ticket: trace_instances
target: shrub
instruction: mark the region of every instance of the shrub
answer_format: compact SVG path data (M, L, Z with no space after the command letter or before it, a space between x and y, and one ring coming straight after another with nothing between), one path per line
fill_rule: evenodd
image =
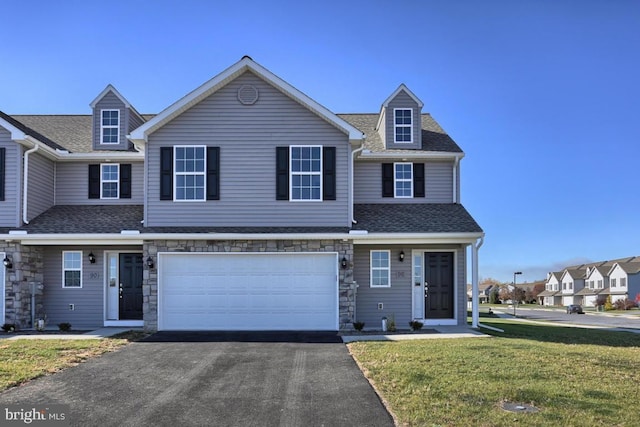
M360 331L364 328L365 324L365 322L355 321L357 322L353 322L353 326L355 330Z
M391 332L395 332L396 330L396 326L395 319L393 314L392 314L388 317L387 324L387 330Z
M2 329L7 333L15 331L15 328L16 330L15 324L5 323L2 325Z
M604 305L604 309L607 311L613 310L614 308L614 307L611 300L611 295L607 295Z
M628 298L624 298L626 299L619 299L614 302L613 305L616 310L630 310L630 309L635 307L636 305L635 301L632 300Z
M419 321L414 320L409 322L409 325L413 331L415 331L419 330L423 327L423 323Z
M58 324L59 330L65 332L71 330L71 324L67 322L63 322Z

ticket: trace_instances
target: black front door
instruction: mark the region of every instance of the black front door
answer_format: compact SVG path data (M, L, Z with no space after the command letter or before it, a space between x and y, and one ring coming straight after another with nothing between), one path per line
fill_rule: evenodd
M430 319L453 319L454 283L453 253L449 252L428 252L424 254L425 258L425 318Z
M142 254L130 253L123 253L119 255L119 275L120 281L119 320L140 320L143 318L142 307L143 299L142 292L143 270L143 263Z

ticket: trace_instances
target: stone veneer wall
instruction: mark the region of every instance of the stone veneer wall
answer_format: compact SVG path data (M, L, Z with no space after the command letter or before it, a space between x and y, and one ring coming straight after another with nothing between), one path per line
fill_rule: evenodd
M153 269L145 268L143 280L143 306L144 328L148 331L157 331L158 311L158 289L157 256L158 252L338 252L338 263L345 256L349 262L346 269L339 268L339 319L340 329L351 328L354 320L356 291L357 285L353 280L353 243L340 240L270 240L196 241L158 240L158 241L144 241L144 259L151 256L156 264Z
M18 329L32 328L31 311L31 299L30 286L31 282L43 283L43 252L42 247L26 246L13 242L7 243L0 243L0 252L5 252L12 261L13 267L5 270L5 294L4 298L5 308L5 318L2 323L8 323L15 324ZM41 314L43 309L42 296L36 295L36 315Z

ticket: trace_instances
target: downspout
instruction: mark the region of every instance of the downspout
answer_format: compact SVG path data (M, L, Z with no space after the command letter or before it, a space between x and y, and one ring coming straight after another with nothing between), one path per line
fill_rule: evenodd
M356 224L357 222L354 217L354 186L355 164L355 157L357 153L361 152L364 148L364 143L362 143L359 148L352 151L351 166L351 170L349 186L349 197L350 201L349 210L349 215L352 224Z
M455 159L453 169L453 199L452 197L453 203L458 203L457 190L457 174L458 166L460 159L460 158L456 156Z
M472 328L479 328L479 294L478 271L478 252L484 241L484 236L479 238L479 239L476 243L472 244Z
M29 221L27 220L28 190L28 163L30 154L36 152L39 148L39 144L34 144L34 147L28 150L24 154L24 158L23 181L23 206L22 210L23 216L23 223L28 225Z

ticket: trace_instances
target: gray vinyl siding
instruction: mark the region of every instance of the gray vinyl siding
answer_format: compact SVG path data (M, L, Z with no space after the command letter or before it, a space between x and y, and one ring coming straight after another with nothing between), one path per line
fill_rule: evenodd
M466 324L466 312L467 308L466 297L466 249L457 245L419 245L415 246L401 245L354 245L354 279L358 284L356 300L356 320L365 322L365 328L380 329L382 317L394 316L397 329L409 329L408 323L412 318L412 294L413 290L412 265L412 249L418 249L429 251L437 250L448 251L455 250L457 259L456 270L457 275L456 306L456 316L459 324ZM391 288L370 288L370 250L391 250ZM405 258L403 262L398 261L400 251L405 251ZM383 304L383 310L378 310L378 302Z
M31 220L54 205L54 184L55 166L52 161L36 153L29 154L29 163L28 178L29 176L28 190L27 219Z
M123 103L114 93L110 91L97 103L93 111L93 148L98 150L102 149L109 150L125 150L129 148L129 143L126 137L128 126L128 110ZM117 109L120 111L119 134L119 144L101 144L101 140L100 136L101 132L101 110L105 109L113 110Z
M453 163L449 162L445 162L429 161L425 162L425 198L400 198L382 197L382 187L381 166L382 162L372 162L356 161L354 167L355 171L354 178L354 203L453 203Z
M207 226L349 226L348 189L349 146L347 135L251 73L246 73L150 135L146 154L147 206L145 224L152 226L194 225ZM203 145L220 147L220 200L199 202L159 201L159 147L175 145ZM319 145L336 147L336 200L317 202L276 201L276 146ZM254 105L241 105L237 98L237 88L248 83L259 89L259 99Z
M386 126L386 149L421 149L421 110L417 103L402 89L388 104L386 108L385 122ZM394 121L395 115L393 110L397 108L412 108L413 116L412 124L413 126L413 143L394 143L395 139L394 131L395 133Z
M20 184L21 180L19 178L22 172L21 163L21 154L22 150L20 146L12 140L9 132L3 128L0 128L0 147L5 147L5 200L0 202L0 227L17 227L21 225L20 220L21 189Z
M128 120L126 130L127 128L127 133L129 133L144 123L143 119L140 117L130 109L127 109L127 116Z
M63 162L56 165L56 205L78 205L82 204L87 205L108 205L112 204L121 205L139 205L143 204L144 198L144 187L143 180L144 166L142 162L122 162L132 165L132 197L129 199L88 199L88 168L89 162L75 162L71 163ZM98 164L101 163L97 161L90 164Z
M104 326L105 287L104 278L105 273L104 258L104 251L111 250L117 250L135 252L140 252L142 248L136 247L107 247L93 248L74 246L67 247L58 246L44 248L44 267L43 276L44 292L43 296L45 313L47 317L48 326L54 326L64 321L71 323L73 329L88 329ZM82 251L82 288L62 288L62 251ZM88 260L88 255L92 251L96 257L96 264L91 264ZM74 311L69 310L69 304L74 304Z

